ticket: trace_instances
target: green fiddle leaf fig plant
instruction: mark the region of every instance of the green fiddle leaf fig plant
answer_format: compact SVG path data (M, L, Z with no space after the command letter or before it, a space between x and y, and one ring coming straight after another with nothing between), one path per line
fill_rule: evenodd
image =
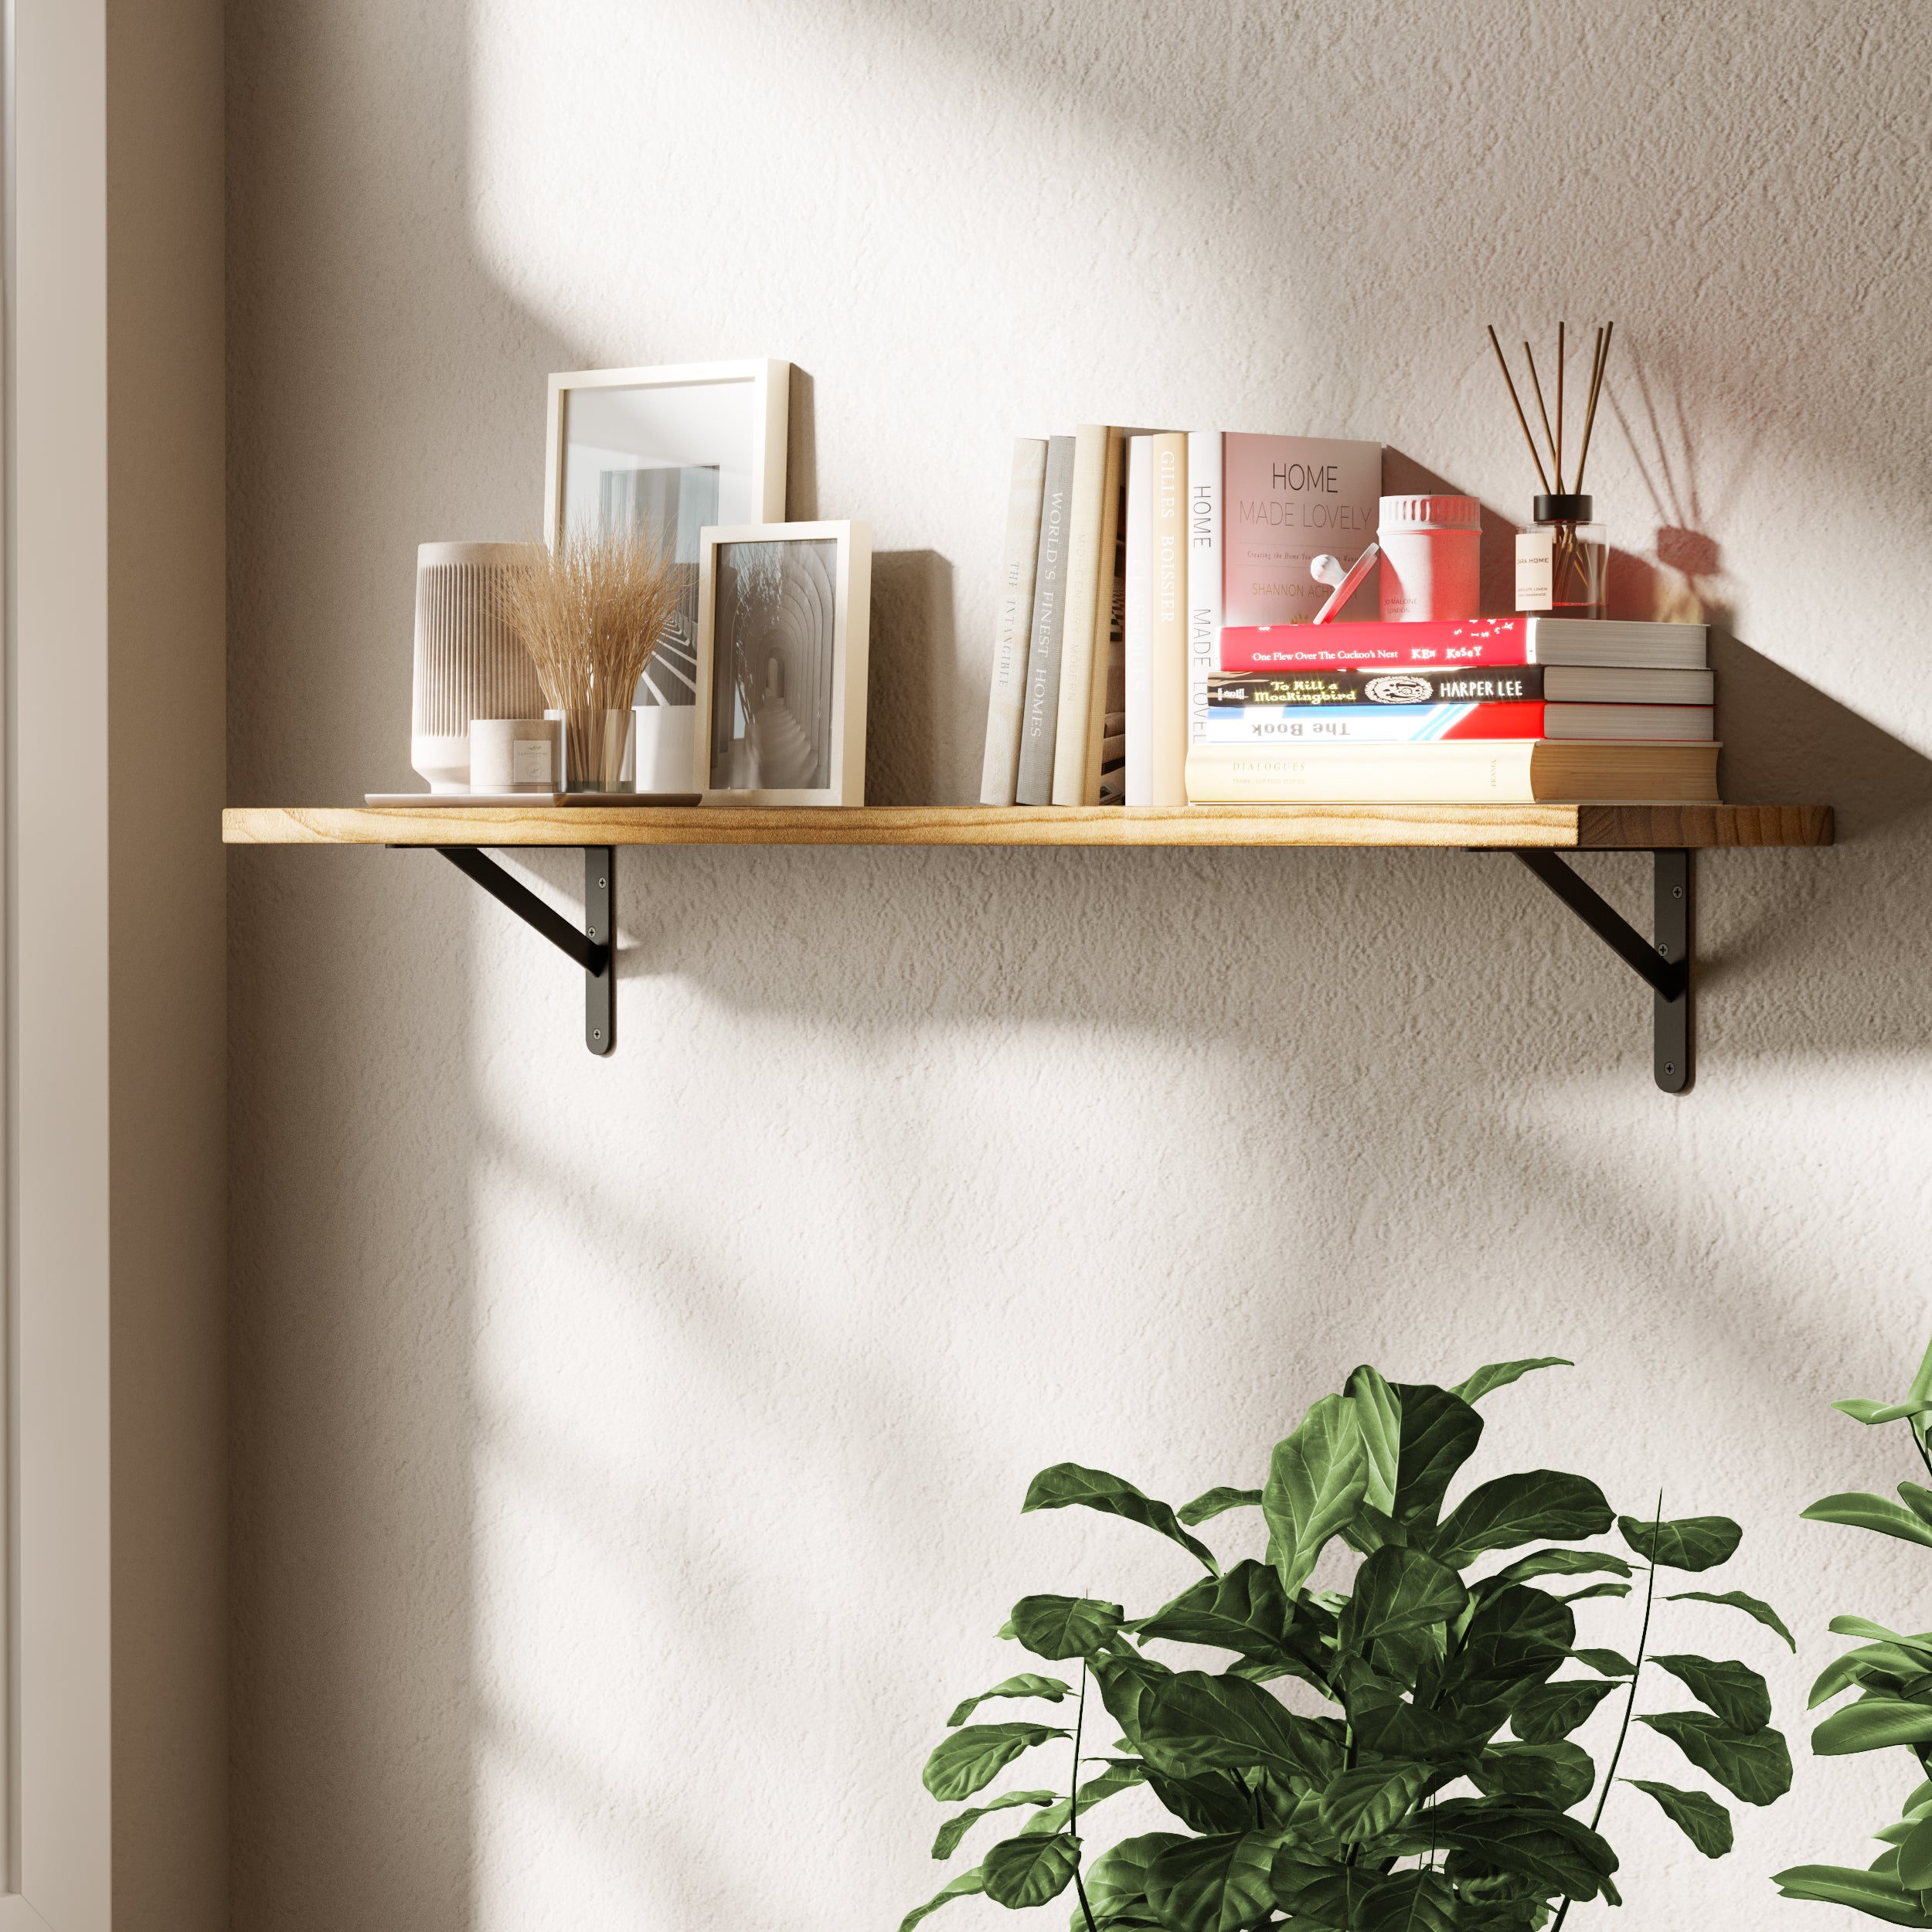
M1475 1403L1555 1358L1488 1365L1454 1388L1393 1384L1364 1366L1276 1446L1259 1487L1216 1487L1177 1509L1108 1472L1062 1464L1034 1478L1024 1510L1083 1506L1154 1530L1202 1573L1167 1603L1141 1615L1096 1597L1024 1597L999 1634L1066 1675L1012 1675L958 1704L923 1771L927 1791L954 1805L931 1849L945 1860L995 1812L1032 1814L901 1923L906 1932L951 1900L978 1893L1015 1909L1073 1894L1073 1932L1248 1932L1275 1926L1349 1932L1556 1932L1575 1902L1616 1903L1617 1855L1599 1829L1633 1723L1665 1739L1716 1784L1749 1804L1770 1804L1789 1787L1791 1767L1763 1679L1744 1662L1649 1651L1659 1573L1710 1571L1734 1553L1741 1532L1726 1518L1616 1517L1597 1485L1580 1475L1541 1470L1484 1481L1446 1506L1484 1427ZM1716 1858L1732 1848L1730 1813L1706 1791L1631 1778L1702 1853ZM1634 1657L1578 1643L1574 1604L1628 1595L1641 1573L1644 1605ZM1128 1789L1151 1794L1170 1821L1090 1855L1090 1814ZM1193 1530L1257 1510L1263 1551L1226 1561ZM1604 1700L1621 1698L1621 1721L1604 1771L1573 1736ZM1067 1746L1066 1773L982 1797L1009 1765ZM988 1699L1039 1699L1060 1721L972 1722ZM1696 1708L1638 1712L1645 1671L1673 1678ZM1740 1591L1675 1594L1734 1607L1791 1641L1774 1611ZM1359 1558L1347 1590L1314 1589L1315 1573L1340 1545ZM1628 1554L1585 1547L1617 1526ZM1117 1740L1100 1755L1089 1743L1101 1716Z
M1932 1929L1932 1632L1906 1635L1858 1616L1833 1618L1831 1631L1861 1640L1822 1672L1810 1693L1814 1709L1852 1690L1855 1699L1820 1722L1812 1734L1813 1751L1821 1757L1905 1747L1913 1757L1914 1787L1905 1798L1901 1819L1875 1834L1886 1848L1867 1869L1808 1864L1774 1875L1783 1896L1845 1905L1894 1925ZM1909 1478L1897 1485L1900 1502L1866 1493L1843 1493L1823 1498L1801 1513L1808 1519L1859 1528L1909 1542L1932 1546L1932 1488ZM1904 1422L1920 1467L1932 1478L1927 1423L1932 1421L1932 1349L1929 1347L1903 1401L1886 1404L1865 1398L1842 1400L1832 1406L1867 1427Z

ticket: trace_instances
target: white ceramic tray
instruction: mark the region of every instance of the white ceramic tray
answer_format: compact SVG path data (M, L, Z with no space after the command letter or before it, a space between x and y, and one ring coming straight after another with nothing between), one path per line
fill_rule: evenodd
M371 808L452 808L506 806L524 807L695 807L701 802L701 792L668 792L556 793L539 791L496 793L431 794L366 794L366 804Z

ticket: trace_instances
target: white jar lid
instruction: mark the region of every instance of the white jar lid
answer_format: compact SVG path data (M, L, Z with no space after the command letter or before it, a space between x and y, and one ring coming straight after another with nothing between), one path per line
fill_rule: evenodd
M1480 505L1476 498L1461 495L1399 495L1379 498L1379 525L1381 530L1480 529Z

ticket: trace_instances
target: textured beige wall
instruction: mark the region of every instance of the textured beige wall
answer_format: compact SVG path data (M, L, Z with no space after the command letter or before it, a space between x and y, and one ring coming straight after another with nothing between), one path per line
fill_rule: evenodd
M110 0L106 9L109 1017L112 1408L113 1921L116 1932L209 1932L227 1923L226 1526L224 865L214 837L224 774L223 207L223 13L218 0Z
M236 1923L247 1931L886 1927L939 1883L917 1768L952 1701L1015 1667L991 1633L1023 1590L1096 1587L1143 1608L1185 1580L1185 1560L1125 1526L1015 1515L1026 1478L1063 1456L1113 1467L1168 1498L1258 1476L1271 1440L1357 1361L1447 1380L1492 1357L1558 1352L1581 1366L1492 1399L1487 1465L1580 1468L1624 1507L1734 1512L1750 1531L1733 1580L1780 1604L1802 1639L1794 1662L1743 1621L1679 1606L1663 1640L1765 1665L1794 1734L1837 1610L1923 1623L1924 1566L1910 1551L1794 1520L1812 1495L1906 1472L1826 1402L1901 1387L1927 1330L1928 685L1927 17L1905 4L1678 9L969 4L233 0L230 51L230 801L337 801L405 783L413 548L421 539L534 534L548 369L770 353L796 362L792 513L869 516L877 541L870 787L875 801L968 799L976 785L1009 438L1097 418L1365 435L1517 517L1532 486L1481 333L1617 318L1620 362L1590 479L1614 530L1624 603L1719 612L1730 797L1835 799L1843 846L1704 861L1700 1084L1674 1103L1650 1083L1647 995L1509 860L1464 855L672 852L624 858L618 1053L583 1053L579 985L561 960L427 854L245 851L231 857ZM1625 1790L1611 1804L1632 1926L1799 1924L1762 1875L1799 1857L1855 1861L1910 1772L1800 1755L1798 1793L1709 1866ZM1639 859L1583 867L1633 911L1648 904ZM516 862L567 902L579 883L570 853ZM1678 1778L1669 1747L1640 1737L1626 1770ZM1634 1641L1613 1605L1593 1641Z

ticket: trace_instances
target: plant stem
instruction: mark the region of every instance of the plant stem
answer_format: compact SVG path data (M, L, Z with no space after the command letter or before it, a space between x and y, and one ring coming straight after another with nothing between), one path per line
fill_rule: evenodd
M1648 1566L1645 1611L1640 1632L1640 1639L1625 1708L1617 1741L1589 1827L1594 1832L1601 1818L1631 1722L1638 1682L1646 1655L1648 1635L1654 1600L1656 1561L1654 1555ZM1571 1901L1567 1895L1551 1927L1550 1932L1560 1932ZM1654 1532L1661 1522L1662 1495L1660 1492L1653 1523Z
M1068 1836L1077 1839L1078 1791L1081 1760L1080 1756L1085 1699L1089 1672L1087 1662L1083 1656L1079 1702L1077 1706L1073 1757L1070 1787ZM1077 1862L1074 1869L1074 1883L1088 1932L1097 1932Z

